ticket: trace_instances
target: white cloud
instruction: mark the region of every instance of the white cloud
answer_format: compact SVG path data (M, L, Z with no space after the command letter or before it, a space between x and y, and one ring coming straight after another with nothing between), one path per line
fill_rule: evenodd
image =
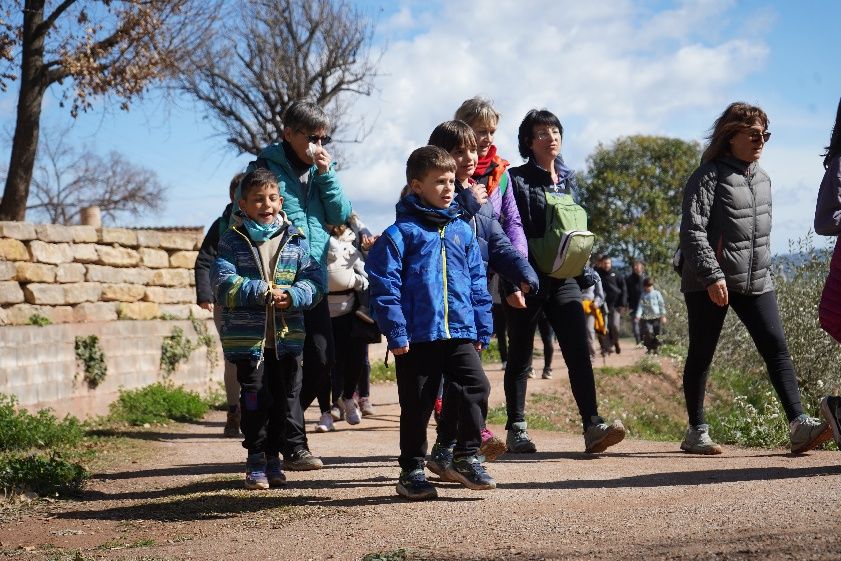
M726 93L763 65L769 50L762 40L739 37L710 42L708 30L726 15L733 2L716 0L680 4L676 9L653 14L631 1L609 3L538 0L527 3L455 0L437 8L436 17L406 7L391 19L397 23L422 20L429 26L411 38L392 42L382 58L378 93L353 105L359 115L379 115L371 134L362 144L347 149L349 168L342 172L343 183L360 214L373 227L380 230L393 220L393 203L403 183L405 160L412 149L425 143L433 127L452 116L461 101L478 94L492 98L502 115L496 141L502 155L516 165L521 161L516 150L516 133L521 117L532 107L547 107L558 115L566 128L564 154L573 166L581 168L587 155L599 141L609 142L619 136L641 133L683 135L687 112L712 116L691 137L698 138L730 99Z

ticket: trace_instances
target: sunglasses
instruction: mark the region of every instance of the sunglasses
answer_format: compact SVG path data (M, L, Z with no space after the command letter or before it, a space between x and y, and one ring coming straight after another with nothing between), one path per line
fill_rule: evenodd
M767 143L771 136L771 132L765 131L767 132L760 133L752 130L748 130L744 132L746 132L750 141L755 143L760 141L760 139L765 143Z
M306 135L302 130L298 130L299 133L305 135L309 142L316 144L320 143L323 146L329 144L332 140L331 136L327 135L322 136L316 135Z

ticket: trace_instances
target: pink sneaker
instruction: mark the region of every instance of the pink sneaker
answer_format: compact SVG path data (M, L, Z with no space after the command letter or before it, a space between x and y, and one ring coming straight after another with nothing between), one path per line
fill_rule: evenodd
M486 461L491 462L498 458L502 454L506 451L506 444L500 439L495 436L489 429L485 427L481 431L481 435L482 443L479 449L479 453L483 455Z

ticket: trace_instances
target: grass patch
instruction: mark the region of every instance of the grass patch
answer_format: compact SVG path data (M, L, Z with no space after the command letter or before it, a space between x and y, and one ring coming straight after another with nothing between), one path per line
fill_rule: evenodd
M403 548L401 548L388 552L381 552L369 553L362 557L362 561L409 561L411 557L408 551Z
M228 407L227 398L224 382L219 381L214 384L210 385L203 397L204 402L205 402L210 410L223 411L227 411Z
M480 354L481 359L483 363L496 363L501 362L501 359L499 351L498 341L494 338L489 344Z
M396 381L396 371L393 356L392 359L387 365L384 361L377 360L371 363L370 378L370 383L392 382Z
M208 405L199 394L170 384L156 383L145 387L134 390L121 390L118 399L110 405L112 419L125 422L134 425L140 425L158 423L164 423L168 421L193 422L200 420L208 411Z

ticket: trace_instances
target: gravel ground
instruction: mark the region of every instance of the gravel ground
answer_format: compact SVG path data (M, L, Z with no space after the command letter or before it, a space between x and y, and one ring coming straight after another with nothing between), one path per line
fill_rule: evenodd
M383 383L372 388L377 414L354 428L338 422L336 433L310 435L311 449L326 462L324 471L288 473L288 488L259 492L241 490L243 451L238 440L220 438L224 413L213 413L201 424L170 427L159 433L146 433L154 453L145 461L120 465L95 477L81 501L60 501L24 510L20 516L0 522L0 559L236 559L248 558L357 560L370 553L406 549L410 559L510 559L829 560L841 559L838 541L841 494L841 454L821 451L794 457L785 451L727 448L721 457L700 457L681 454L676 442L660 443L629 439L598 456L585 455L581 435L533 431L539 452L532 455L506 455L487 467L500 485L495 491L471 491L450 483L439 483L439 500L412 504L395 495L398 414L396 386ZM556 368L555 381L534 380L529 391L569 390L564 370ZM491 365L487 371L493 382L492 404L503 400L500 365ZM640 352L630 349L607 360L610 365L634 363ZM318 411L310 408L307 419L314 422Z

